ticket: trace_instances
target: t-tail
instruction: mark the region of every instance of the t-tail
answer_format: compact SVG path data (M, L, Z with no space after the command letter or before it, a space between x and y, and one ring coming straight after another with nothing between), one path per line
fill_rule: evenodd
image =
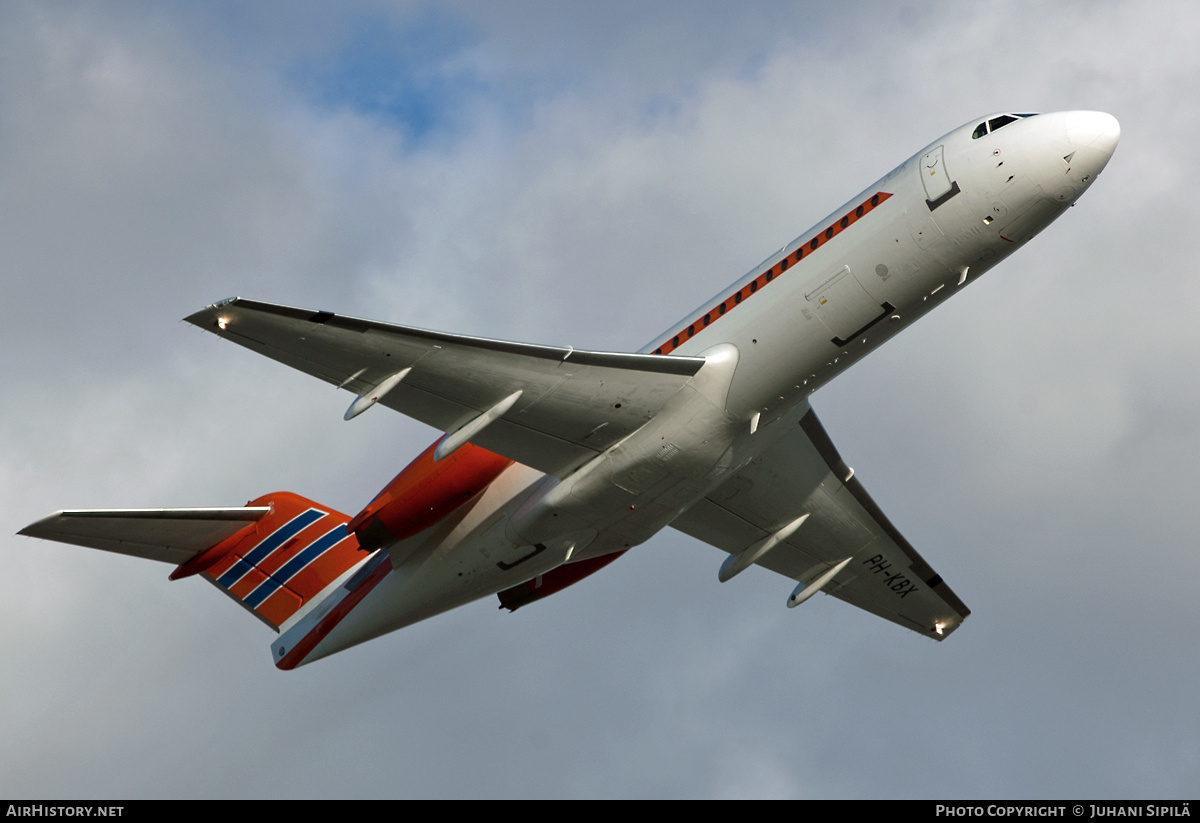
M62 510L29 526L21 534L167 562L176 566L169 578L175 580L198 575L209 581L273 629L283 631L336 591L338 585L369 557L360 550L356 536L347 530L349 516L287 491L265 495L239 508L145 509L121 510Z
M348 516L291 493L281 492L265 496L251 503L250 507L267 506L269 510L264 517L181 565L170 575L173 580L200 574L277 631L317 599L332 584L365 558L354 534L347 530Z

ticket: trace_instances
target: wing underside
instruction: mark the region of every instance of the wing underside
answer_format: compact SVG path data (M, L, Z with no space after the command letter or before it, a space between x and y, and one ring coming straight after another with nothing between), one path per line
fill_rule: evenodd
M776 441L747 466L674 521L674 528L732 554L742 553L807 514L805 521L756 563L801 583L810 583L848 557L851 561L824 586L825 592L883 618L939 640L950 634L971 612L885 516L841 458L812 409L804 408L774 424Z
M580 351L448 334L235 298L206 308L185 319L203 329L363 397L409 368L402 378L378 402L451 434L520 392L519 398L469 441L546 473L563 476L639 428L655 415L704 364L703 358Z

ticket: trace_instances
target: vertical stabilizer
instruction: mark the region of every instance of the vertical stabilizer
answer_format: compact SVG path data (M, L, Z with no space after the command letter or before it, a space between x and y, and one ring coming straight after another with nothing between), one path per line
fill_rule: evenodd
M278 491L251 502L250 506L270 506L270 512L264 517L206 552L210 565L202 572L203 576L277 631L327 587L365 558L354 535L347 531L348 516L294 494Z

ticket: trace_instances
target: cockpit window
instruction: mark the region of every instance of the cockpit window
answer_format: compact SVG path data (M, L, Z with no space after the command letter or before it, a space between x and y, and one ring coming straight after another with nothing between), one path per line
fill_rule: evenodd
M1010 123L1015 122L1018 118L1011 115L1002 115L1002 116L988 120L989 132L994 132L1000 128Z
M1020 119L1036 116L1037 113L1014 113L1012 114L1005 114L979 124L974 130L972 134L972 139L977 139L1006 125Z

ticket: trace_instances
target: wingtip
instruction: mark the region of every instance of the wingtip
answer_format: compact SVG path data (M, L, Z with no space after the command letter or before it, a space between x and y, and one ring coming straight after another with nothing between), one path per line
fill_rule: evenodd
M204 329L215 326L219 329L223 329L220 312L221 309L235 304L241 300L240 296L234 296L213 303L194 313L183 318L183 321Z
M47 536L47 526L56 521L60 516L64 514L64 510L59 510L51 514L27 525L16 533L18 536L26 536L41 539L54 539Z

